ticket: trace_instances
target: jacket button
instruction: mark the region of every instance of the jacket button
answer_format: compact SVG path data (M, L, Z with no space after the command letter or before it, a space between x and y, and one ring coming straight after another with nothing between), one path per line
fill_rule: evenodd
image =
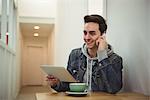
M73 69L73 73L76 73L78 71L74 70Z
M100 64L99 62L99 66L102 66L101 62Z

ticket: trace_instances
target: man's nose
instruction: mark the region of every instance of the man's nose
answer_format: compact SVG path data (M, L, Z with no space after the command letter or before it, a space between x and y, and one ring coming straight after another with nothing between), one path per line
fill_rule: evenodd
M91 37L89 33L88 32L85 36L86 39L90 39Z

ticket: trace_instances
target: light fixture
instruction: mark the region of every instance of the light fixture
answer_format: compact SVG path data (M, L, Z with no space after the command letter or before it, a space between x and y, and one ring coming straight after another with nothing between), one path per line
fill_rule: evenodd
M34 36L37 37L40 35L38 33L34 33Z
M34 26L34 29L38 30L40 27L38 26Z

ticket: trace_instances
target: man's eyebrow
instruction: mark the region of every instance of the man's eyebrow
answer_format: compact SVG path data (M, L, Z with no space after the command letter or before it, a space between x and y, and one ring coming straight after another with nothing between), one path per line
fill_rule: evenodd
M89 31L83 30L83 32L87 32L92 33L97 31Z
M97 31L90 31L88 32L92 32L92 33Z

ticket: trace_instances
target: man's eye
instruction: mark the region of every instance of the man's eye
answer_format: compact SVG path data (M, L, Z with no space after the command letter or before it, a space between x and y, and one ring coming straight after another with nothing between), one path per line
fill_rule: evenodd
M87 32L85 31L83 31L84 35L87 35Z
M93 36L94 34L95 36L95 31L92 31L88 33Z

